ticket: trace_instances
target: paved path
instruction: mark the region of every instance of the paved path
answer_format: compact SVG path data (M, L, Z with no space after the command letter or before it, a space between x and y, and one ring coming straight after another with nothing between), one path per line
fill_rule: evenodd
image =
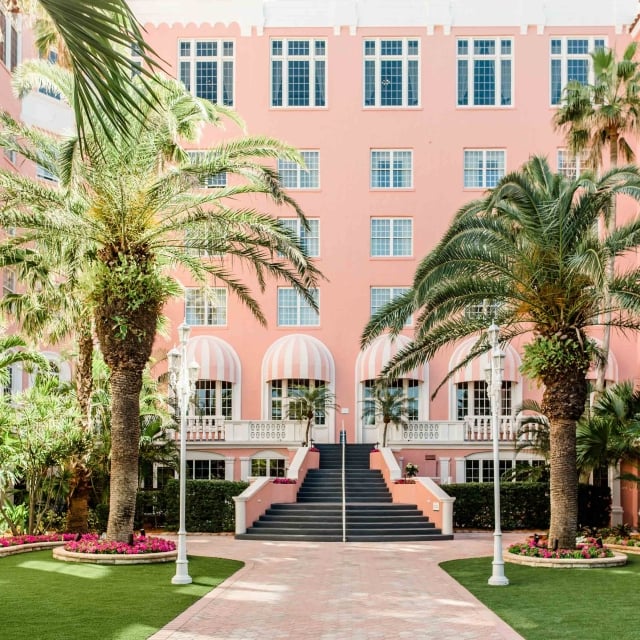
M324 543L237 541L230 536L195 535L188 538L189 554L238 559L246 563L242 569L153 636L152 640L385 640L523 640L515 632L438 567L438 563L448 559L493 555L492 534L457 534L454 541L406 543ZM504 535L504 544L522 539L522 534ZM488 562L487 577L492 573Z

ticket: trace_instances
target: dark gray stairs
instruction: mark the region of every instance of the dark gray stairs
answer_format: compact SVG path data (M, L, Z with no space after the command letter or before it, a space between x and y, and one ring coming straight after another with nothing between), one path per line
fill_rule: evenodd
M345 458L346 535L347 541L412 541L453 539L452 535L444 535L413 505L394 504L380 471L369 469L370 445L346 445ZM290 504L275 504L243 534L236 535L237 539L271 540L342 541L342 504L341 445L316 445L320 450L320 468L309 471L297 494L297 502Z

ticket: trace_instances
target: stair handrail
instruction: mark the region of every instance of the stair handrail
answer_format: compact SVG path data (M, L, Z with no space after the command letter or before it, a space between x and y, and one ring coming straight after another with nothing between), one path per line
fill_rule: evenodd
M345 468L346 446L346 437L342 437L341 440L342 462L342 539L343 543L346 542L346 491Z

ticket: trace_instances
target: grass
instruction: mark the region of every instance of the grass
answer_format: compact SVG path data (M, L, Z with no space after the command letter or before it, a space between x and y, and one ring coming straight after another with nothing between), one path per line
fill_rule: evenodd
M636 640L640 635L640 613L638 607L640 588L640 556L629 555L627 566L606 569L572 570L529 567L505 563L505 572L511 584L505 587L494 587L486 584L491 572L491 558L479 558L444 562L440 566L527 640Z
M145 640L244 565L241 561L189 556L189 572L193 579L193 584L178 586L171 584L171 578L175 573L175 563L122 566L98 565L67 563L51 559L53 553L49 550L16 555L0 559L0 637L15 640Z

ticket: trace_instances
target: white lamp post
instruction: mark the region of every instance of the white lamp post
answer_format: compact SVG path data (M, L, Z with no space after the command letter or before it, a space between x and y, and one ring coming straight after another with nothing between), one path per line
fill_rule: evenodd
M190 326L183 322L178 329L180 345L178 349L174 348L168 353L170 381L174 389L179 406L180 414L179 486L179 523L176 568L176 572L172 580L172 584L188 584L193 581L188 572L188 565L186 543L186 446L187 416L190 397L193 392L198 373L198 365L195 361L187 366L187 358L186 347L190 332Z
M490 400L492 428L493 450L494 513L495 524L494 531L494 556L492 566L492 574L488 581L489 586L505 586L510 583L504 572L504 562L502 552L502 538L500 514L500 487L499 458L499 425L501 409L501 396L505 354L499 347L499 327L493 322L487 332L491 348L491 365L486 369L487 389Z

